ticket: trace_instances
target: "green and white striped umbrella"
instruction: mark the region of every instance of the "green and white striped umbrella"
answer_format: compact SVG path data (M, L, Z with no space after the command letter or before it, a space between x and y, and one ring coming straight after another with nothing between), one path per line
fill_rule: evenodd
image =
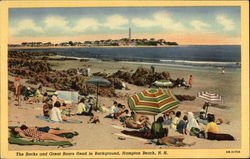
M128 99L128 104L131 110L133 110L138 113L142 113L147 114L156 115L160 113L163 113L170 110L175 108L178 106L179 102L178 100L170 90L166 89L160 89L162 88L158 89L153 89L145 90L139 93L135 94Z
M167 80L158 80L154 82L153 85L159 87L168 87L173 86L173 83L171 81Z

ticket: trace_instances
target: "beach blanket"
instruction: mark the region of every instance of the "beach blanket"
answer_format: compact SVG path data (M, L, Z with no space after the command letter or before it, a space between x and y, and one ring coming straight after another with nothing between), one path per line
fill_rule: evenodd
M77 124L84 123L82 121L78 120L72 120L72 119L67 121L63 121L59 122L53 121L48 117L46 117L42 115L39 115L35 117L37 118L51 123L70 123Z
M36 142L28 140L22 139L18 133L13 130L18 126L10 126L8 127L10 130L10 138L9 136L8 140L10 144L27 145L34 145L51 146L73 146L73 144L71 142L67 141L36 141ZM69 138L71 138L78 135L80 133L74 132L76 133L69 133L55 134L58 136ZM53 128L51 129L60 130L59 128L58 128Z
M130 131L124 130L120 132L124 133L123 134L137 137L148 139L152 139L155 137L150 133L143 132L137 131Z
M130 131L136 131L136 130L131 128L127 128L125 127L112 124L111 126L117 129L125 130ZM137 128L137 130L138 130L138 129Z
M23 138L13 137L9 137L8 142L11 144L26 145L34 145L49 146L73 146L73 144L71 142L65 141L39 141L36 142L22 139Z

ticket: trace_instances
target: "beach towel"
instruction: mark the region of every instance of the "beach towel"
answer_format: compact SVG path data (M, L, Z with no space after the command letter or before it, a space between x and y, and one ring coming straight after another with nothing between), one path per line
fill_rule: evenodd
M51 123L57 123L59 122L53 121L48 117L46 117L42 115L39 115L35 117L37 118ZM63 124L68 123L79 124L83 122L79 120L71 120L73 119L66 121L62 121L58 123L65 123Z
M120 132L123 133L123 134L137 137L148 139L154 139L154 135L152 133L148 132L133 131L130 131L124 130Z
M73 146L73 144L71 142L67 141L37 141L37 142L21 139L23 138L15 137L9 137L8 142L11 144L26 145L34 145L49 146Z
M207 135L207 139L210 140L216 140L220 141L225 140L231 140L231 141L235 140L233 136L229 134L223 134L221 133L217 134L210 132L208 132Z
M123 127L123 126L114 125L112 124L111 126L117 129L125 130L130 131L134 131L135 129Z

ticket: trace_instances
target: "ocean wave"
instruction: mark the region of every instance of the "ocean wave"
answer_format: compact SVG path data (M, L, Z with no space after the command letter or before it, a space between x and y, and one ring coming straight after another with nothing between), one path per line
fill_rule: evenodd
M179 64L186 65L195 65L204 66L202 65L209 66L231 66L238 67L236 66L240 67L241 65L241 63L239 62L226 62L222 61L224 62L216 61L196 61L180 60L165 60L161 59L160 62L165 63Z

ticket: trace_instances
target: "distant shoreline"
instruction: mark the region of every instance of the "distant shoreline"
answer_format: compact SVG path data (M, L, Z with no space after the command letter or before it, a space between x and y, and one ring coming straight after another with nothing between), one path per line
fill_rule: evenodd
M159 48L162 47L175 47L192 46L221 46L226 45L228 44L222 44L214 45L206 44L202 45L204 44L197 45L189 44L191 45L186 44L188 45L167 45L151 46L146 45L136 46L49 46L33 47L26 47L28 46L24 47L25 46L17 47L8 47L9 50L24 49L42 49L59 48L141 48L146 47L150 48L155 47ZM240 46L240 44L231 44L229 45L227 46Z
M148 47L152 48L150 47L178 47L181 45L168 45L154 46L150 46L144 45L142 46L48 46L44 47L46 46L36 47L22 47L24 46L20 47L8 47L8 49L42 49L57 48L135 48Z

